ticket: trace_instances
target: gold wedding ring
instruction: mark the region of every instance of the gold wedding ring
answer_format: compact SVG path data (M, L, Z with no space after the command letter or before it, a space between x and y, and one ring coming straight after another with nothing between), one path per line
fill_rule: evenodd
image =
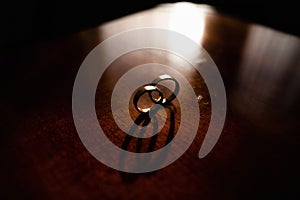
M138 106L138 102L141 96L147 92L148 92L148 94L152 96L152 94L154 91L158 92L159 96L154 103L159 104L161 104L163 100L163 95L161 91L155 86L151 85L145 85L147 86L143 86L135 95L133 99L133 103L136 109L141 113L148 113L151 109L151 107L147 108L142 108Z
M175 89L174 90L170 96L166 98L163 98L161 104L165 105L168 104L175 99L179 92L179 85L178 81L169 75L165 74L157 77L157 78L152 81L151 85L157 86L157 84L163 81L165 81L169 80L173 81L175 85ZM154 103L158 103L158 100L155 98L149 93L151 99Z
M140 98L143 94L148 93L148 94L150 98L153 103L163 105L163 106L168 104L175 99L179 92L179 85L178 81L169 75L165 74L159 76L150 83L149 84L142 87L141 88L134 96L133 101L133 103L137 111L141 113L148 113L151 109L153 106L146 108L142 108L138 106L138 102ZM169 97L165 98L163 94L159 88L157 87L158 83L162 82L163 81L168 81L166 80L170 80L174 82L175 84L175 88L171 95ZM158 96L157 98L153 96L153 92L156 92L154 91L158 92Z

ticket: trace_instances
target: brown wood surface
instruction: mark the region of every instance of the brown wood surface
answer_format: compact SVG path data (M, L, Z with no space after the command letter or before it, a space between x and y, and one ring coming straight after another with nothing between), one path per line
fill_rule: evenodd
M296 198L299 193L299 185L300 105L300 41L298 37L287 34L262 26L245 22L217 12L207 6L193 6L185 4L165 5L106 23L100 26L64 37L42 42L31 46L7 51L1 55L1 68L16 68L14 74L1 73L6 82L0 99L1 111L1 188L4 199L24 198L35 199L217 199ZM161 51L148 50L132 52L117 59L105 72L99 84L105 86L106 90L97 90L96 103L97 116L109 139L123 149L126 135L116 127L111 115L110 104L111 92L117 80L133 66L149 62L158 62L180 70L182 65L186 70L180 71L195 88L195 93L204 96L199 102L201 113L198 133L193 143L180 159L167 167L151 173L133 174L120 172L106 166L94 158L83 145L76 131L72 116L72 89L76 74L83 60L94 47L108 37L129 29L150 26L174 29L191 36L204 47L216 63L223 78L227 94L228 110L225 125L220 139L210 154L202 159L198 159L198 153L207 129L210 117L210 100L205 83L199 74L180 58ZM168 122L165 128L153 144L148 138L141 141L134 138L129 141L125 149L132 151L149 151L149 145L154 149L162 148L172 138L167 135ZM175 121L179 120L180 107L175 99ZM190 18L184 20L184 10ZM174 135L178 126L175 122ZM138 116L133 110L133 118Z

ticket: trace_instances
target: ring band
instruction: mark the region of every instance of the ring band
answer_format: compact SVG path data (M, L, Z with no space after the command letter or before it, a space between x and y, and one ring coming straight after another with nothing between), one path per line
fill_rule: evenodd
M141 113L148 113L151 109L151 107L147 108L141 108L138 106L138 102L141 96L147 92L151 97L152 100L152 92L156 91L157 92L159 93L159 98L155 99L156 101L151 100L156 104L162 104L163 98L164 100L162 92L154 85L145 85L147 86L143 86L135 95L133 99L133 103L136 109Z
M166 105L167 104L168 104L175 99L179 92L179 85L178 81L169 75L165 74L157 77L157 78L152 81L151 85L156 86L159 82L167 80L171 80L174 81L175 85L175 88L172 94L168 97L163 99L160 104ZM153 98L153 96L149 93L151 100L155 103L159 103L160 99Z

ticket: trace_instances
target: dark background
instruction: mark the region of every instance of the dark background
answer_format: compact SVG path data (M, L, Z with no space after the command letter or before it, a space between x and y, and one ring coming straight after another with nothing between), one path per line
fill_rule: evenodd
M0 43L3 51L16 46L31 44L42 40L60 36L76 31L95 26L107 21L129 14L156 6L161 3L177 2L178 1L156 0L146 0L98 1L91 0L79 1L57 0L32 0L24 1L19 0L13 1L1 2L1 38ZM245 0L241 1L229 0L200 0L189 2L202 3L214 6L219 11L235 16L244 20L269 26L276 29L296 35L300 36L299 25L299 16L297 6L289 1L279 1Z

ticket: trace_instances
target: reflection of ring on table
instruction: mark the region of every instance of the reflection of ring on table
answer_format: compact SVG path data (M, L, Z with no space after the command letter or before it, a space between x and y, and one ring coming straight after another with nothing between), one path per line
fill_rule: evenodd
M179 90L179 84L177 80L170 76L165 74L166 75L161 75L155 79L148 85L142 87L135 95L133 99L133 103L137 111L141 113L148 113L151 109L153 107L146 108L142 108L138 106L138 102L141 96L147 92L148 92L150 98L155 104L166 105L170 103L171 101L175 99L178 94ZM158 83L166 80L170 80L174 81L175 85L175 88L173 92L169 97L165 98L160 90L157 86ZM158 92L159 96L158 98L153 97L152 93L155 91Z

